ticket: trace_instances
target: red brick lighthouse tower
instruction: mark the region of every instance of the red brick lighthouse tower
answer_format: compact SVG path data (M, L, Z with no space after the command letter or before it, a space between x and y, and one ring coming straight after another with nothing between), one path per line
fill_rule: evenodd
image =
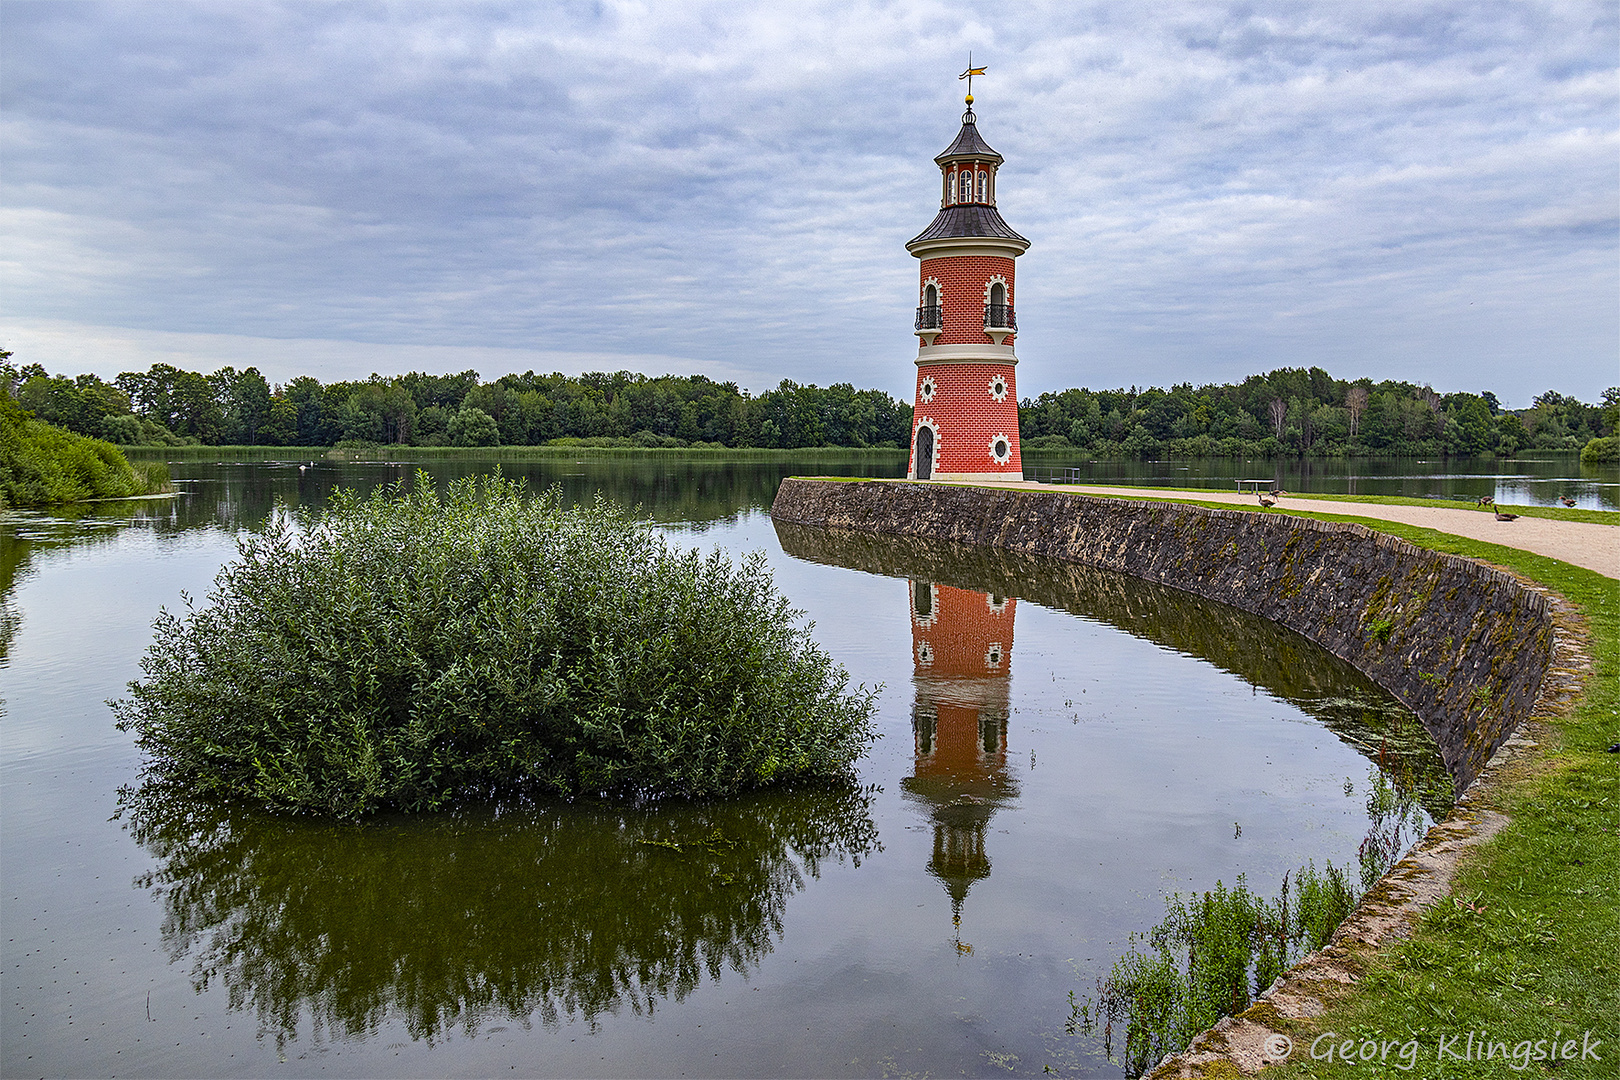
M909 479L1022 479L1015 376L1014 260L1031 245L1004 222L996 207L996 172L1003 158L980 137L972 107L971 76L985 70L970 67L966 110L956 140L935 159L942 172L942 207L931 225L907 244L908 251L920 261L919 303L914 327L919 344Z

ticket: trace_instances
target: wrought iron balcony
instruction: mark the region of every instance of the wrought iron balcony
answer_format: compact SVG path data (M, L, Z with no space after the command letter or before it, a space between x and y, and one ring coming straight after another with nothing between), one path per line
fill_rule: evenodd
M938 305L921 305L916 310L915 329L919 331L936 330L942 330L943 326L942 306Z
M986 304L985 309L984 325L986 329L1002 329L1013 331L1017 330L1014 310L1013 306L1002 304Z

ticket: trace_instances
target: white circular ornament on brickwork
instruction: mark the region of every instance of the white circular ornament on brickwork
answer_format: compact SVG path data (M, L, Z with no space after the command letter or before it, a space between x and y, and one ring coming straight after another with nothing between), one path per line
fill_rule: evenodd
M1001 643L992 643L987 650L985 657L986 666L991 669L999 668L1003 657L1003 651Z
M996 375L989 382L988 387L990 395L996 402L1004 402L1008 394L1008 386L1004 376Z
M1010 461L1011 453L1010 441L1005 434L998 434L988 444L989 456L998 464L1006 464Z
M917 661L920 666L930 666L934 660L932 646L925 640L918 643L917 655Z
M927 376L922 379L919 388L919 400L924 403L931 403L937 392L937 384L932 376Z

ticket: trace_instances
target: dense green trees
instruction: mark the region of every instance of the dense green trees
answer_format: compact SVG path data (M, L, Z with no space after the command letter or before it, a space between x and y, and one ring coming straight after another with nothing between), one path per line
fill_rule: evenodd
M1491 392L1440 394L1429 387L1399 381L1337 380L1321 369L1284 368L1234 384L1095 391L1079 389L1044 394L1021 404L1021 434L1026 450L1079 450L1095 458L1376 455L1380 456L1509 455L1525 449L1579 450L1588 440L1614 432L1616 420L1603 409L1548 390L1528 409L1508 413Z
M161 463L132 467L117 446L35 418L15 397L21 374L8 363L10 353L0 349L0 507L35 507L91 499L143 495L169 489L167 471ZM86 422L99 422L107 413L98 410L106 384L94 379L94 385L81 386L64 381L66 388L51 386L41 371L28 372L28 383L40 382L35 397L77 411Z
M703 376L651 378L630 372L538 375L531 371L483 384L473 370L448 376L419 373L326 384L306 375L272 388L257 369L223 368L207 377L159 363L146 372L123 373L110 385L94 375L52 377L36 366L18 372L20 400L40 417L77 432L125 444L180 443L316 446L352 442L471 446L536 445L559 439L598 441L608 445L768 447L843 446L905 446L909 441L910 406L883 392L839 384L824 389L787 382L756 397L730 383L717 383Z
M206 376L158 363L146 372L125 372L110 384L93 375L51 376L36 365L14 373L19 402L39 418L77 432L127 445L186 441L213 444L326 446L342 442L472 446L540 445L559 440L601 445L661 447L698 446L789 448L821 446L902 447L909 445L911 406L879 390L858 390L847 382L824 388L787 381L759 395L700 376L646 376L625 371L580 375L509 374L484 384L476 371L437 375L418 373L326 384L306 375L273 387L256 368L223 368ZM1523 450L1574 450L1620 429L1620 389L1607 390L1603 406L1588 405L1549 389L1524 410L1504 411L1494 393L1445 393L1403 381L1338 380L1319 368L1284 368L1234 384L1049 392L1021 403L1021 433L1026 450L1078 450L1097 458L1374 455L1386 456L1507 455Z

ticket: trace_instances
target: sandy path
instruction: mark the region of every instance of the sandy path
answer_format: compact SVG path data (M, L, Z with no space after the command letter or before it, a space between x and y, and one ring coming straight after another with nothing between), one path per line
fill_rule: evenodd
M1490 512L1447 508L1315 500L1302 496L1287 496L1279 501L1278 509L1316 512L1397 522L1507 546L1559 559L1612 578L1620 578L1620 526L1526 517L1509 522L1496 520ZM1192 500L1256 507L1256 497L1220 491L1190 492L1151 488L1084 485L1039 484L1040 490L1060 490L1162 501ZM1004 486L1033 486L1028 482Z

